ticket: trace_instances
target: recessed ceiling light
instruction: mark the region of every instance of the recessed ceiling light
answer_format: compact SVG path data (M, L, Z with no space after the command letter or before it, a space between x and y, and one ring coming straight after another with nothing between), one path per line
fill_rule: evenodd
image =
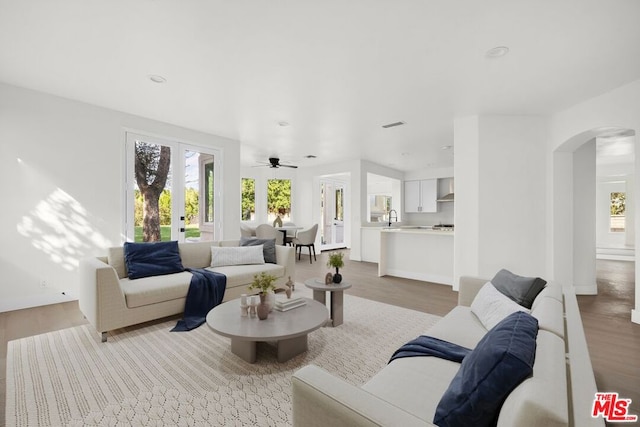
M149 75L148 77L152 82L161 84L166 82L166 78L162 77L164 76L156 75Z
M445 150L451 150L453 147L450 145L445 145L440 147L442 148L440 149Z
M280 121L279 123L278 121L278 125L281 127L288 127L290 124L288 122L284 121Z
M485 57L488 58L498 58L504 56L509 52L509 48L504 46L499 46L491 49L486 52Z

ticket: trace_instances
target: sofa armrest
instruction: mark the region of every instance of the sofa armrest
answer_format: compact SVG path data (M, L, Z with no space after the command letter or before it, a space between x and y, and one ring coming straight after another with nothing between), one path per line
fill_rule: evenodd
M309 365L295 372L292 378L292 394L293 426L335 426L339 427L364 426L430 426L433 425L393 405L362 389L335 377L326 371L314 365Z
M114 267L96 258L82 258L79 263L80 282L79 299L79 307L81 311L87 319L95 328L100 333L110 330L109 319L104 318L109 314L105 312L105 306L111 307L116 306L119 308L126 306L125 298L121 289L117 273Z
M461 276L459 282L458 305L470 306L479 291L489 280L481 278L468 276Z
M597 388L593 369L590 358L586 339L574 287L566 284L563 288L566 320L565 318L566 332L567 363L569 386L569 409L574 426L587 426L600 427L606 425L603 418L592 418L591 413L593 401Z
M290 276L295 281L295 250L293 247L280 245L276 245L276 264L284 266L285 269L283 277L282 284L286 283L286 282Z

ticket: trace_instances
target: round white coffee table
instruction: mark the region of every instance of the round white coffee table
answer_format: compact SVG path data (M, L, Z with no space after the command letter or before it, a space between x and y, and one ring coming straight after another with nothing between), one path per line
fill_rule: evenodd
M345 282L338 284L333 283L329 285L325 284L324 280L313 278L305 281L305 286L313 290L313 296L314 300L319 302L324 305L326 304L326 294L328 291L331 295L330 309L332 324L334 327L343 324L343 291L350 288L352 285Z
M277 342L277 362L284 362L308 349L307 337L309 333L323 326L328 320L328 312L326 307L318 302L305 297L306 305L283 312L272 310L266 320L260 320L256 317L241 317L240 299L235 299L216 306L207 315L206 322L213 331L223 336L231 338L231 351L244 360L250 363L256 363L256 342Z

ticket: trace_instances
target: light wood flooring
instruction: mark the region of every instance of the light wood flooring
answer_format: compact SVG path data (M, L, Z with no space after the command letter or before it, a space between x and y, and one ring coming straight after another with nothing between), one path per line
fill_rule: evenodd
M634 276L633 263L613 261L597 261L599 296L582 296L578 298L591 358L599 391L617 391L623 397L632 399L632 412L640 414L640 325L630 323L630 314L634 299ZM347 261L341 272L345 280L353 285L348 294L442 316L452 309L457 303L457 293L447 286L393 277L377 277L377 264ZM77 301L29 309L0 313L0 425L4 425L5 415L6 371L7 342L19 338L80 325L86 322L78 308ZM330 270L326 267L327 253L317 255L318 260L310 264L308 255L303 254L301 260L297 261L295 282L300 283L309 278L322 277Z

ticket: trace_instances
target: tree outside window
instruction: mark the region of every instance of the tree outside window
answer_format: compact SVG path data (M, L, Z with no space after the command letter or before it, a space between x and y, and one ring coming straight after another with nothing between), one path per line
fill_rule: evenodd
M291 180L285 179L271 179L267 181L267 197L268 219L269 223L275 220L278 215L283 222L290 221L291 203Z
M241 197L241 203L242 221L251 221L255 220L255 180L251 178L242 178L241 187L242 192Z
M626 192L612 192L610 195L610 232L625 232L625 214Z

